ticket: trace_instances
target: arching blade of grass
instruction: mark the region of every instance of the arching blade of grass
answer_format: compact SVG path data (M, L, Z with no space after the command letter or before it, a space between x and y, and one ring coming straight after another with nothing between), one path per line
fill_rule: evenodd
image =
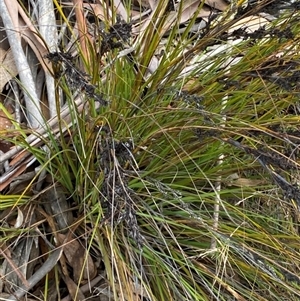
M109 27L99 30L99 41L88 41L84 50L78 43L78 57L70 58L64 53L62 57L71 61L57 81L57 92L63 94L67 110L61 110L59 117L49 122L46 132L38 132L15 143L28 148L48 174L42 187L46 190L51 186L61 187L74 220L68 229L57 229L52 216L46 212L41 191L25 202L35 206L43 218L26 228L28 234L37 226L51 245L64 230L70 240L65 240L64 248L71 247L74 240L89 252L78 255L78 264L91 256L102 279L93 289L114 300L185 300L299 300L298 257L298 147L298 53L294 51L299 32L297 12L272 24L253 35L242 31L239 43L226 44L223 40L226 35L233 42L237 37L226 31L235 21L222 18L198 38L189 32L197 20L194 15L184 32L177 37L177 22L166 37L161 34L167 26L168 14L165 3L160 2L149 25L137 38L132 51L118 55L133 42L129 39L110 48L104 42L112 35L123 36L116 30L129 25L116 19L110 25L108 16L102 17ZM80 275L71 260L66 260L70 271L63 270L63 260L57 265L56 288L61 293L70 294L61 288L68 277L73 281L78 294L85 281L91 282L95 276L85 272L84 263ZM158 66L149 72L151 62L157 54L157 47L167 38L165 53L157 60ZM74 85L83 67L93 74L82 76L80 84ZM49 294L50 274L41 286ZM12 197L3 202L9 207L16 198ZM66 22L62 8L57 11ZM89 54L93 61L86 60L86 50ZM213 217L218 212L217 228ZM8 233L9 225L3 224L4 230ZM106 107L100 103L102 99L107 102Z

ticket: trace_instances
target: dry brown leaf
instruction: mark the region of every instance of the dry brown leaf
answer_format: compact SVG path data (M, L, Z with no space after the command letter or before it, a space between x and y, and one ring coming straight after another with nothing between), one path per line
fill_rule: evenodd
M184 23L191 19L194 15L197 10L201 4L202 2L202 0L189 0L184 2L182 12L180 18L180 23ZM206 12L205 6L204 8L203 6L201 10L199 13L200 15L200 12L205 9Z
M207 19L211 14L211 9L207 7L203 7L199 12L197 16L197 18L204 18L204 20L208 20Z
M18 71L14 62L14 60L13 55L11 50L5 50L0 47L0 91L1 92L8 81L15 77L18 73Z
M73 301L82 301L86 300L86 299L80 288L78 286L71 278L65 275L63 278L67 286L69 293L72 298Z
M211 8L216 9L221 11L225 11L227 9L228 5L228 3L226 1L222 0L205 0L205 4L209 5Z
M68 262L73 269L74 280L77 284L80 280L85 280L92 279L97 275L97 269L90 255L78 240L78 239L71 238L69 241L65 241L67 235L58 234L58 239L60 244L64 244L63 251L66 257Z
M162 36L177 22L180 24L184 23L191 19L197 10L202 1L203 0L186 0L182 5L182 10L180 15L180 19L178 21L178 11L174 11L170 12L167 18L167 20L163 27L161 36ZM176 10L180 9L179 8L179 4L176 5L177 9Z

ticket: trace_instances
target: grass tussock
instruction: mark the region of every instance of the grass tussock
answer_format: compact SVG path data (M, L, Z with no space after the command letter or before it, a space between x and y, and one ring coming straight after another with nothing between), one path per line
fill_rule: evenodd
M1 156L1 229L2 294L11 300L17 300L25 295L35 300L201 300L299 300L299 208L300 202L298 150L299 132L299 65L298 60L299 14L294 4L283 3L281 13L272 18L260 13L272 12L273 1L262 1L255 5L240 3L234 6L221 1L214 8L200 1L196 7L183 1L173 7L173 2L160 1L141 6L138 2L122 1L117 5L77 3L74 8L53 1L52 14L59 49L52 47L40 24L37 36L48 50L40 58L33 52L27 55L36 59L38 69L32 72L36 84L39 72L44 74L39 96L39 127L32 126L26 100L30 95L21 77L2 92L4 118L10 116L14 125L0 132L2 147L9 145ZM11 110L12 91L20 91L25 99ZM23 16L34 22L30 6L22 2ZM18 110L22 112L20 119L16 119Z

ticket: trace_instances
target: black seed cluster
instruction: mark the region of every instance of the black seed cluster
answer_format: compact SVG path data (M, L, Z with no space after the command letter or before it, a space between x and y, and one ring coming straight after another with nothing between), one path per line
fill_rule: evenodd
M56 76L57 77L61 76L63 73L66 77L66 79L71 88L76 89L81 92L86 93L89 97L93 98L97 101L103 106L105 106L109 103L99 94L101 93L96 92L96 87L90 83L89 75L81 71L75 66L74 61L74 57L68 53L60 52L55 52L45 55L49 60L55 64L61 64L61 69Z

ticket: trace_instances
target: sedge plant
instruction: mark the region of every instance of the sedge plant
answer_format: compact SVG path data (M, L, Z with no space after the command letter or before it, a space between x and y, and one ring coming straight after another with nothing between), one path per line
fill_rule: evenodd
M150 22L132 39L135 24L118 18L116 8L111 7L111 14L106 13L98 20L90 6L89 20L95 20L97 39L79 35L82 40L78 42L71 37L73 25L70 9L57 5L57 11L67 28L63 42L72 41L75 48L47 55L57 73L55 78L57 103L63 102L69 113L68 118L57 118L57 128L47 127L47 134L40 137L41 142L27 149L46 173L41 191L35 191L35 195L25 199L28 212L37 207L45 219L38 219L39 223L26 225L27 235L34 235L36 228L54 246L65 235L61 243L65 258L39 284L41 295L35 296L41 299L55 290L59 300L69 295L76 301L105 296L111 300L298 300L300 296L298 270L298 223L300 195L298 185L298 62L297 40L299 36L298 12L289 11L251 34L245 30L230 33L229 29L235 21L229 10L219 19L209 17L206 28L196 34L191 30L204 6L202 2L185 29L179 35L179 22L168 26L172 10L161 0L153 10ZM65 229L54 226L55 215L51 216L42 203L43 193L53 186L60 187L72 217ZM74 246L77 240L85 250L79 257L82 269L78 270L66 253L67 246ZM178 20L185 10L181 3L177 8ZM131 11L131 3L124 2L124 13ZM21 202L10 207L25 208ZM89 289L83 290L84 282L91 284ZM156 50L162 45L166 45L160 54ZM36 185L37 175L28 185ZM242 9L238 11L248 15L252 12ZM69 271L64 271L63 262L69 267ZM227 42L239 38L239 43ZM95 274L88 271L95 267ZM90 259L94 264L88 265Z

